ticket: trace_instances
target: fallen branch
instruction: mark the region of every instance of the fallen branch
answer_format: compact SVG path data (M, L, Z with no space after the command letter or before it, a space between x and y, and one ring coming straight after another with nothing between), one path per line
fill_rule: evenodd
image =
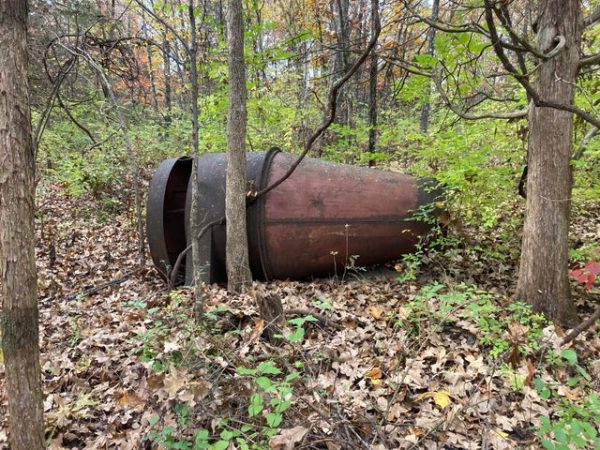
M576 327L566 336L565 336L561 342L561 347L571 342L575 339L584 331L594 325L596 321L600 319L600 306L598 306L595 311L591 316Z
M146 267L140 267L128 272L124 275L120 277L101 284L92 288L76 293L66 297L64 301L71 301L76 299L80 299L88 296L97 294L100 291L106 288L111 286L118 285L126 281L133 275L139 272Z

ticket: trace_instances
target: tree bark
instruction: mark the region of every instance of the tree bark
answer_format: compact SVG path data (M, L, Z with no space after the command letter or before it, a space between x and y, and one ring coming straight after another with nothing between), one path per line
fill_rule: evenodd
M335 50L333 73L331 80L332 84L346 72L349 66L350 50L349 8L349 0L335 0L335 27L337 35L337 46ZM347 90L342 89L339 94L340 97L338 101L339 105L336 120L339 124L351 125L352 119L352 106L351 97Z
M194 0L189 0L188 5L188 14L191 31L189 52L187 54L188 58L191 89L192 135L192 151L193 163L191 183L192 183L191 220L192 263L193 267L194 287L194 315L196 323L201 323L204 313L204 292L202 286L202 271L211 269L207 267L202 267L202 258L201 254L199 214L198 213L200 202L198 185L199 177L198 179L199 161L200 156L199 149L199 109L198 105L199 95L199 84L197 64L198 41L196 25L195 4Z
M167 123L170 119L171 110L172 104L171 76L170 46L170 43L167 37L167 33L163 31L163 39L162 50L163 56L164 78L164 87L165 105L167 117L168 118Z
M529 117L528 172L526 209L516 298L530 303L536 311L542 312L562 325L571 326L577 323L576 310L571 298L568 276L568 232L572 181L570 163L573 133L572 113L551 108L537 107L531 103ZM578 67L581 33L579 0L542 0L539 4L538 37L538 49L546 54L556 46L555 38L559 35L566 37L566 46L556 56L542 63L534 85L541 99L573 106Z
M246 125L246 105L247 95L244 50L242 0L229 0L227 25L228 35L228 75L229 99L227 129L227 163L226 186L226 261L228 284L228 290L235 292L239 292L252 281L249 265L247 232L246 223L246 166L245 147Z
M19 0L7 0L0 3L0 297L3 303L1 320L2 342L6 371L6 390L8 398L10 445L13 450L35 450L44 448L43 414L39 344L37 289L34 243L34 152L32 139L27 76L28 67L27 44L27 24L28 2Z
M277 342L277 335L282 335L282 328L285 321L285 317L281 298L276 294L274 295L265 295L267 296L257 295L256 299L259 309L261 319L265 322L264 326L263 335L269 342L273 343ZM280 338L278 342L282 342Z
M427 81L427 97L421 108L420 123L420 131L424 134L426 134L428 130L431 104L431 91L432 87L429 78ZM428 54L433 57L435 53L435 38L436 30L434 26L430 26L428 33ZM439 0L433 0L430 20L435 23L438 19L439 13Z
M148 61L147 64L148 75L151 86L152 98L151 103L154 111L158 111L158 98L155 77L154 73L153 60L152 45L146 44L146 52ZM148 35L147 26L148 25L144 24L144 38L149 39ZM142 16L144 23L146 20L145 16Z
M369 125L368 148L368 153L374 153L377 139L377 87L378 65L378 59L377 54L374 50L370 56L369 81L369 90L368 113ZM378 0L371 0L371 32L375 34L377 25L379 2ZM374 166L375 162L372 158L369 161L369 166Z

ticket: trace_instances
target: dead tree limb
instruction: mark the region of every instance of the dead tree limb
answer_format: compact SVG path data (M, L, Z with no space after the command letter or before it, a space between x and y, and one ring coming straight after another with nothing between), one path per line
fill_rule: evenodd
M571 342L584 331L594 325L596 321L600 319L600 306L598 306L593 314L575 328L566 336L565 336L561 342L563 346Z
M365 50L361 55L341 78L334 83L329 92L328 99L328 113L322 123L306 141L302 152L294 163L290 167L286 173L279 179L255 194L257 198L269 192L274 189L290 177L311 149L314 143L329 127L333 122L335 118L337 107L337 98L340 90L344 85L356 72L366 60L370 53L375 48L381 29L380 19L378 11L374 18L375 26L374 32Z

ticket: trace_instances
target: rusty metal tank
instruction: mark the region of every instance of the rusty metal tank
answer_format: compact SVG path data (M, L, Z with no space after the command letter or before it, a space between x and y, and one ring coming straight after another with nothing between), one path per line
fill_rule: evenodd
M394 260L414 250L421 237L431 229L431 223L419 220L417 211L434 203L438 192L412 177L402 174L305 158L289 178L267 194L248 204L247 213L251 272L256 279L298 279L342 273L351 260L358 266L368 266ZM166 160L159 168L151 184L148 205L148 229L150 248L155 263L160 269L174 263L173 257L185 248L181 234L185 228L186 244L190 242L191 183L187 184L185 215L181 216L181 180L190 173L191 161L181 160ZM200 229L224 216L226 154L205 154L199 159ZM298 157L273 148L267 153L247 153L247 178L250 190L259 191L281 178ZM203 282L226 282L225 263L225 224L220 223L210 227L200 241L203 264ZM193 282L191 264L186 264L186 283ZM151 220L152 215L162 215L162 221ZM183 222L171 222L171 217Z

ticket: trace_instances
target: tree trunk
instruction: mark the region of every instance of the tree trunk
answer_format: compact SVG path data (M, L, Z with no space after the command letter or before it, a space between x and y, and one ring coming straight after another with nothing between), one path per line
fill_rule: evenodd
M194 287L194 315L196 323L201 323L204 313L204 293L202 287L202 271L211 269L206 267L202 267L202 260L201 253L199 217L198 211L200 202L198 185L199 149L199 110L198 106L199 94L199 85L197 65L197 58L198 44L196 24L196 18L194 10L194 0L189 0L188 5L188 14L191 31L190 36L190 44L188 56L189 72L191 87L192 135L192 151L193 163L191 183L192 183L191 220L192 262L193 267Z
M374 153L377 139L377 87L378 61L377 52L373 51L370 56L369 83L368 120L369 120L368 153ZM371 33L376 33L376 21L378 17L379 0L371 0ZM374 166L375 162L372 158L369 161L369 166Z
M430 111L431 93L431 84L429 78L427 81L427 88L428 90L426 99L422 106L420 120L420 131L424 134L426 134L428 130ZM428 32L428 54L433 57L435 53L435 39L436 29L430 25ZM431 15L431 21L435 22L438 20L439 10L439 0L433 0Z
M151 103L155 111L159 110L158 109L158 100L153 64L153 60L152 45L146 44L146 50L148 62L148 68L147 66L149 80L151 85L152 99ZM145 39L149 39L148 35L147 26L148 25L144 25L144 33ZM145 16L142 16L144 21L146 21Z
M571 113L550 108L541 108L530 104L529 120L528 171L526 209L516 298L530 303L536 311L540 311L561 324L572 327L577 321L576 310L571 298L568 274L568 236L571 188L572 182L570 160L572 150L573 120ZM544 62L538 70L535 85L541 99L569 105L573 105L578 65L581 33L579 0L542 0L539 5L538 38L538 49L546 53L556 46L555 38L560 34L566 38L566 47L554 57Z
M337 46L335 50L333 73L331 80L332 85L346 72L349 66L350 50L349 9L349 0L336 0L334 17L337 36ZM350 96L346 90L342 89L339 94L338 107L336 122L342 124L351 125L352 108Z
M170 120L170 117L172 104L171 81L171 72L170 49L170 45L166 31L163 34L163 41L162 50L163 56L164 78L164 84L165 106L166 110L167 124Z
M229 99L227 129L226 217L226 260L228 284L228 289L234 292L238 292L251 282L251 274L249 266L246 220L246 168L245 147L246 125L246 101L247 97L244 52L242 0L229 0L227 27L228 31L228 55Z
M0 298L3 302L1 319L2 341L6 372L6 390L8 398L10 445L13 450L35 450L44 448L43 413L40 367L36 268L34 248L34 157L32 140L27 77L28 64L27 49L27 23L28 5L26 1L8 0L0 2Z
M264 323L264 329L262 334L270 343L282 342L282 340L277 338L277 336L282 334L282 328L285 321L285 317L282 302L280 296L276 295L265 295L267 296L257 295L256 301L259 307L260 316Z

